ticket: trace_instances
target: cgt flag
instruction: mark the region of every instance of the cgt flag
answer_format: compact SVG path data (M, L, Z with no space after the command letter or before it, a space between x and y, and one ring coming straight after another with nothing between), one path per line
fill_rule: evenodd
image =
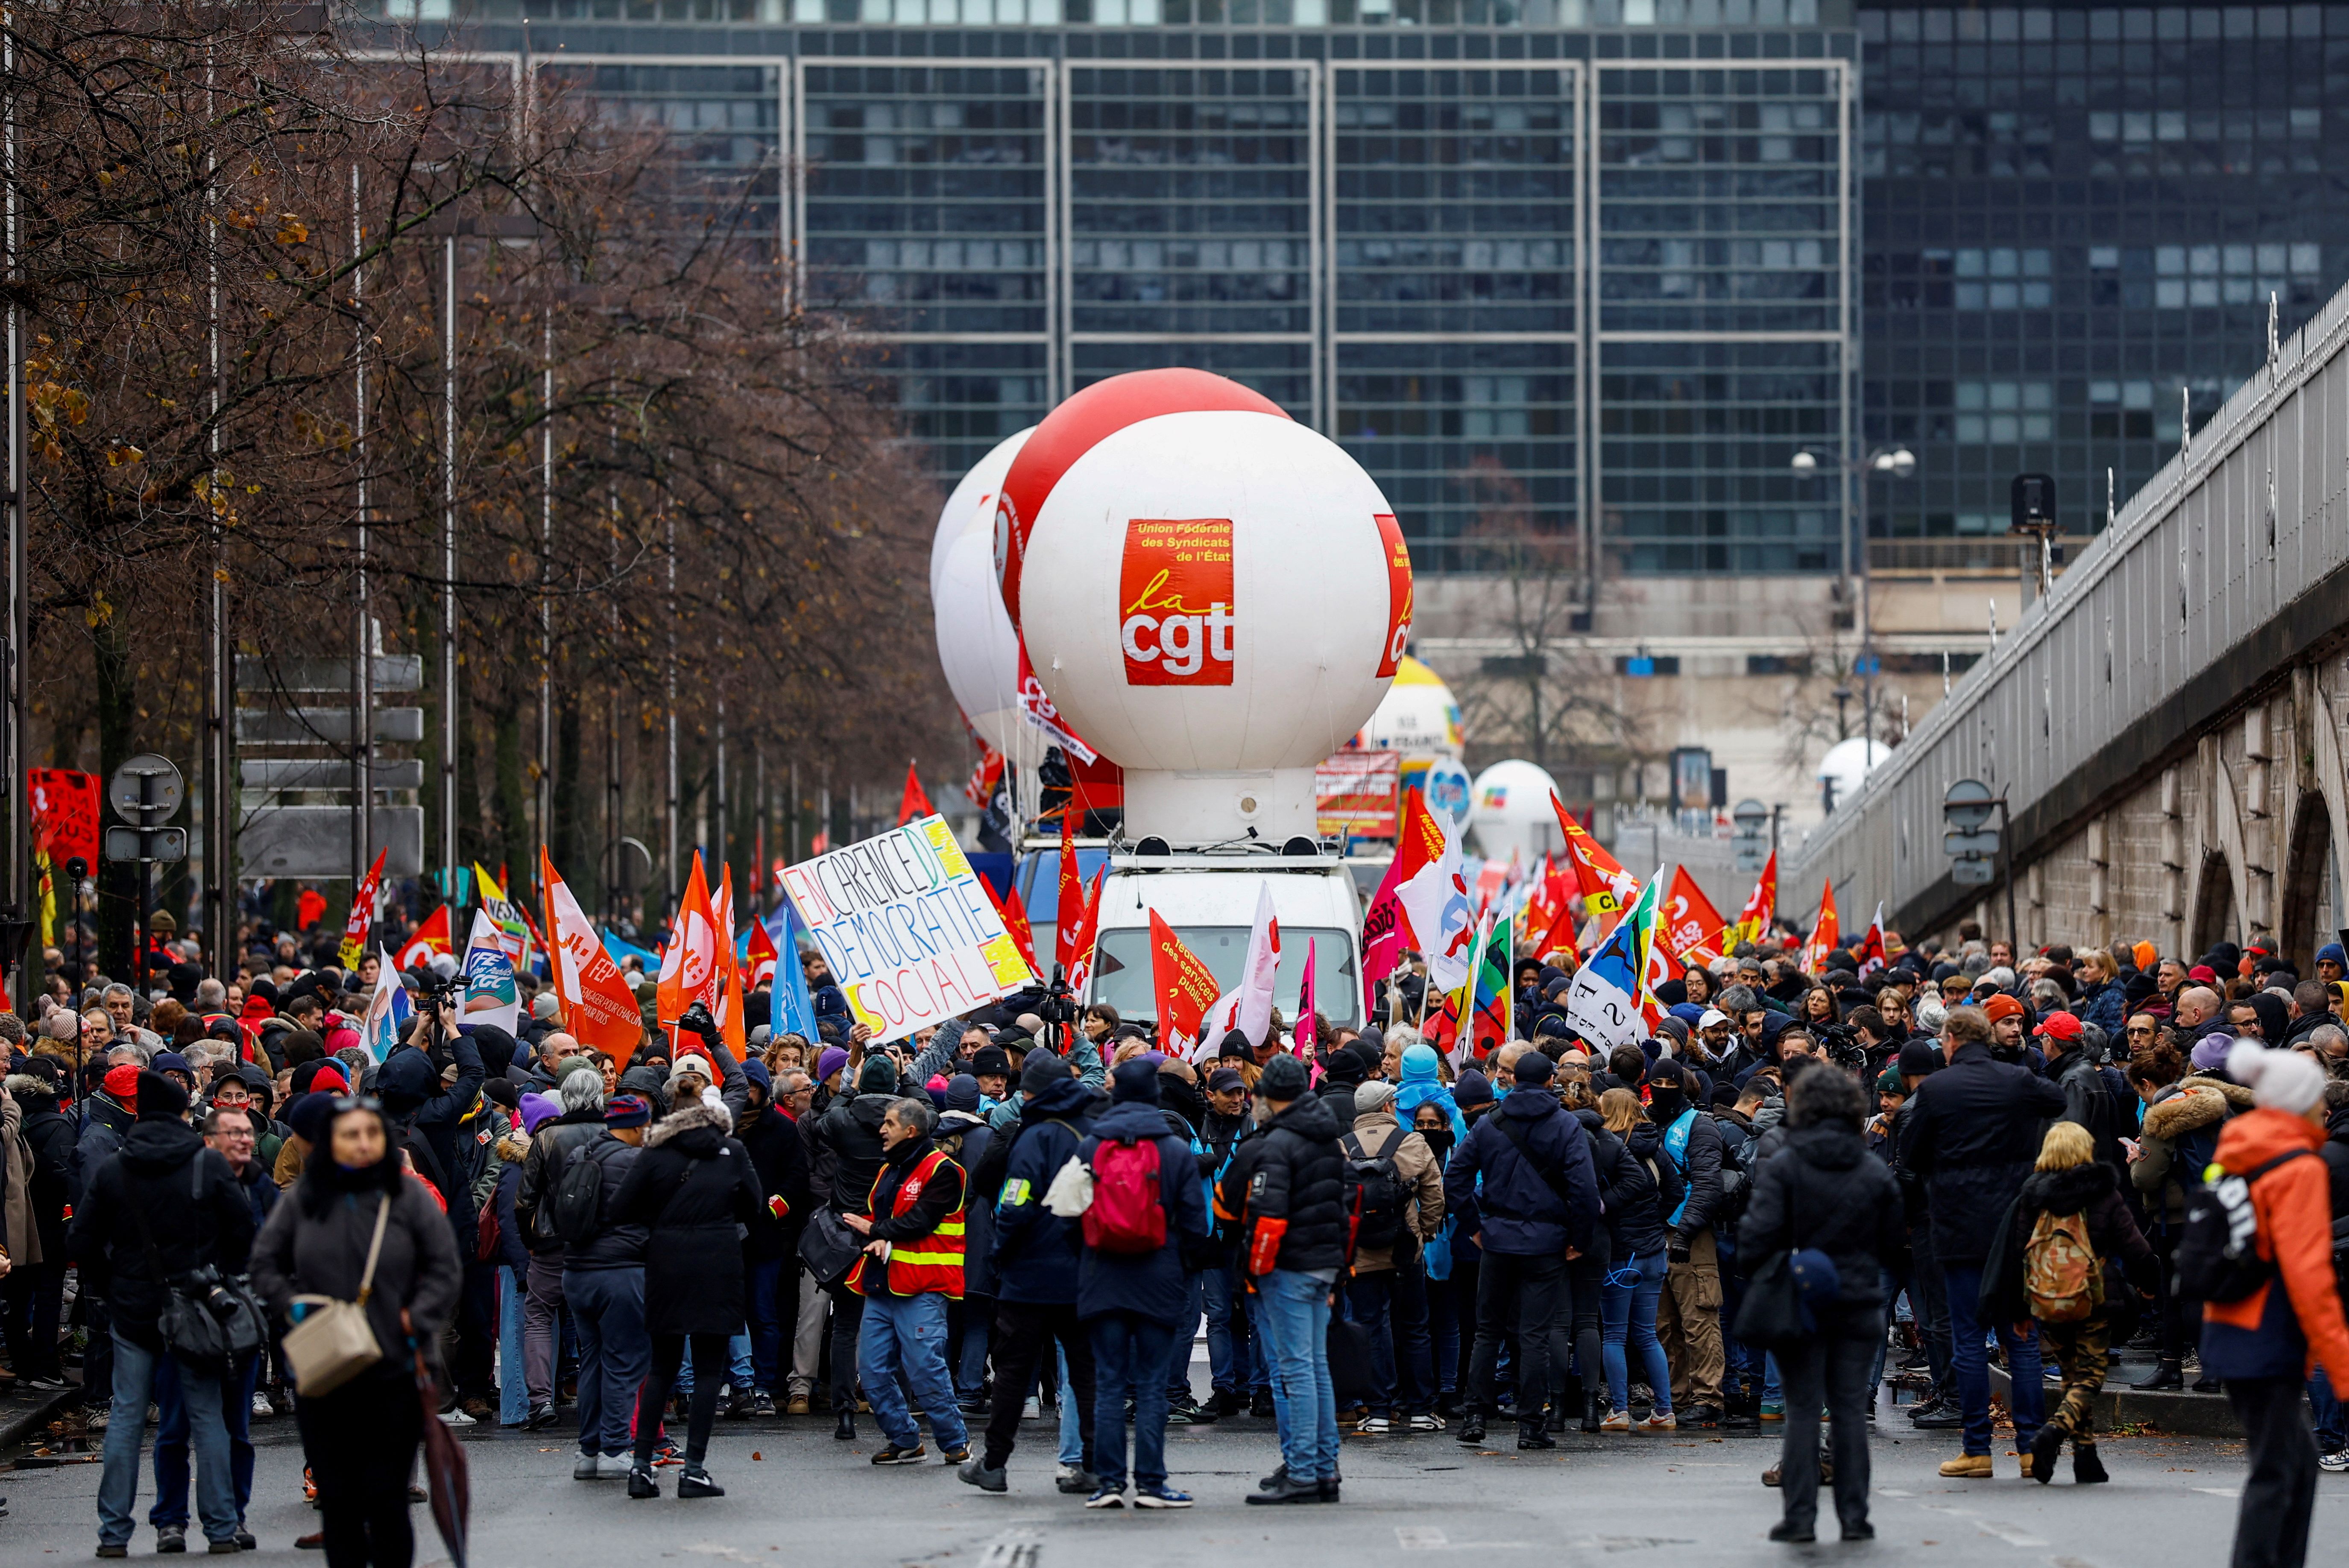
M1554 792L1551 797L1554 812L1564 835L1587 913L1603 920L1625 908L1641 890L1636 880L1568 814Z
M1082 899L1078 933L1072 944L1074 961L1067 972L1067 984L1071 995L1082 996L1089 982L1094 962L1107 866L1098 869L1092 884Z
M1776 851L1773 850L1737 921L1728 933L1727 944L1730 950L1744 943L1760 944L1775 916L1777 884Z
M362 960L373 923L388 848L379 851L373 864L355 893L337 954L345 970L355 969Z
M1218 997L1219 986L1210 968L1187 947L1164 918L1154 910L1150 913L1154 990L1158 1005L1159 1038L1162 1049L1178 1041L1195 1041L1206 1013Z
M1685 864L1675 866L1670 893L1662 904L1666 950L1683 966L1706 966L1723 956L1723 922Z
M1840 941L1839 923L1831 878L1824 883L1818 916L1810 937L1803 951L1801 966L1805 974L1816 975L1822 973L1826 954L1837 947Z

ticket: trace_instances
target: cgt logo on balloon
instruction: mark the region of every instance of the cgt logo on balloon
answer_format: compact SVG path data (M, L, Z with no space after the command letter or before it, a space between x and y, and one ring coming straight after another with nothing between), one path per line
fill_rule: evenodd
M1128 686L1230 686L1233 682L1236 625L1234 583L1233 524L1230 519L1154 520L1134 519L1128 521L1120 580L1120 635Z

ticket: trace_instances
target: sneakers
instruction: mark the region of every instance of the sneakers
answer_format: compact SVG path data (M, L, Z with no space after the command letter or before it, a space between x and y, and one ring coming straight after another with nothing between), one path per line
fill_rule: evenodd
M1147 1486L1137 1485L1134 1493L1134 1505L1140 1509L1186 1509L1194 1505L1190 1495L1161 1483L1156 1485Z
M698 1465L688 1465L680 1475L678 1486L678 1495L680 1500L701 1498L723 1497L725 1492L704 1468Z
M523 1429L533 1431L542 1429L554 1424L557 1418L555 1408L551 1400L543 1400L533 1404L523 1424Z
M1056 1488L1061 1494L1071 1495L1088 1494L1100 1488L1099 1477L1074 1465L1061 1465L1056 1475Z
M439 1418L444 1424L453 1428L468 1428L477 1424L476 1419L460 1408L452 1408L440 1412Z
M982 1458L974 1458L961 1464L957 1472L959 1480L982 1491L999 1494L1008 1491L1008 1478L1004 1469L988 1469Z
M601 1455L597 1460L596 1480L625 1480L634 1467L633 1455L624 1451ZM657 1453L654 1461L657 1465L662 1461Z
M583 1450L577 1456L574 1463L574 1479L579 1480L592 1480L599 1479L599 1454L591 1450Z
M656 1474L649 1466L631 1466L627 1480L627 1495L634 1500L657 1499L662 1494Z
M1601 1423L1600 1429L1604 1432L1628 1432L1633 1429L1631 1419L1628 1410L1611 1410Z
M94 1554L100 1559L109 1559L127 1558L129 1554L128 1545L124 1543L99 1542Z
M1678 1422L1674 1413L1669 1410L1653 1412L1643 1421L1640 1422L1635 1429L1651 1433L1663 1433L1677 1430Z
M2044 1486L2052 1481L2064 1440L2064 1431L2060 1428L2044 1427L2036 1435L2030 1447L2025 1470L2030 1478Z
M1123 1490L1102 1485L1096 1489L1085 1501L1084 1507L1094 1510L1121 1509L1124 1507L1124 1497Z
M871 1462L874 1465L909 1465L922 1462L928 1457L926 1446L918 1441L907 1448L900 1448L893 1443L886 1443L872 1456Z
M2318 1462L2322 1470L2331 1473L2349 1472L2349 1449L2320 1454Z
M1782 1399L1764 1399L1760 1406L1759 1418L1762 1422L1780 1421L1784 1420L1784 1404Z
M1423 1412L1410 1416L1407 1419L1408 1429L1413 1432L1440 1432L1445 1429L1446 1423L1442 1418L1433 1414Z
M764 1389L755 1390L751 1398L751 1415L756 1418L770 1418L777 1415L777 1408L771 1394Z
M186 1526L182 1524L165 1524L156 1526L156 1542L155 1550L157 1553L184 1553L186 1550Z
M1945 1478L1961 1479L1992 1479L1994 1475L1992 1456L1985 1454L1966 1454L1943 1462L1940 1467L1939 1473Z
M785 1413L793 1417L803 1417L811 1414L811 1404L809 1396L802 1394L790 1396L785 1408Z
M1284 1471L1277 1472L1277 1480L1247 1496L1246 1502L1252 1505L1267 1505L1318 1503L1323 1500L1321 1487L1318 1481L1298 1481Z
M1033 1421L1041 1419L1041 1408L1038 1397L1031 1395L1023 1403L1020 1419L1024 1421Z
M1394 1429L1394 1424L1391 1418L1381 1416L1371 1416L1362 1419L1354 1429L1357 1436L1389 1436Z
M1702 1402L1690 1407L1681 1418L1681 1425L1694 1429L1716 1429L1721 1422L1722 1411L1718 1407Z
M949 1448L941 1444L940 1460L950 1465L960 1466L971 1458L968 1441Z

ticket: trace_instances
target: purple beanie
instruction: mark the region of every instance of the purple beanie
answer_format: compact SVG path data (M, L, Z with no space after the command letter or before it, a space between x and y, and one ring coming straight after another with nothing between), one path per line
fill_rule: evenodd
M2235 1042L2232 1037L2224 1033L2214 1032L2205 1037L2194 1047L2190 1054L2191 1066L2199 1072L2223 1071L2228 1056Z
M519 1108L525 1134L533 1137L545 1122L562 1114L561 1103L554 1097L530 1090L520 1097Z
M821 1051L817 1058L816 1080L821 1085L847 1065L849 1054L846 1050L836 1047L831 1047Z

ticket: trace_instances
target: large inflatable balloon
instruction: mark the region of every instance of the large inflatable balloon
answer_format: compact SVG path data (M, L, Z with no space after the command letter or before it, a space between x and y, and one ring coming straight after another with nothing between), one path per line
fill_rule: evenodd
M1350 740L1380 702L1403 655L1413 603L1409 557L1392 507L1370 476L1339 447L1244 387L1195 370L1138 372L1091 387L1048 416L1006 476L996 531L1007 598L1040 683L1077 734L1124 768L1127 832L1199 843L1256 832L1266 839L1314 834L1313 767Z
M1490 860L1506 861L1514 851L1521 865L1531 866L1545 853L1557 854L1565 850L1552 802L1556 781L1545 769L1529 761L1512 759L1495 763L1477 776L1471 792L1471 824L1480 851Z
M1436 673L1418 659L1406 655L1400 660L1392 686L1355 739L1355 749L1396 751L1410 758L1460 756L1464 747L1460 710L1452 692Z
M1018 706L1018 644L998 589L992 554L995 513L1001 480L1034 430L1032 427L1008 438L987 454L957 485L942 511L933 548L930 574L938 657L951 690L975 732L1017 764L1032 767L1046 749L1042 737L1021 718Z

